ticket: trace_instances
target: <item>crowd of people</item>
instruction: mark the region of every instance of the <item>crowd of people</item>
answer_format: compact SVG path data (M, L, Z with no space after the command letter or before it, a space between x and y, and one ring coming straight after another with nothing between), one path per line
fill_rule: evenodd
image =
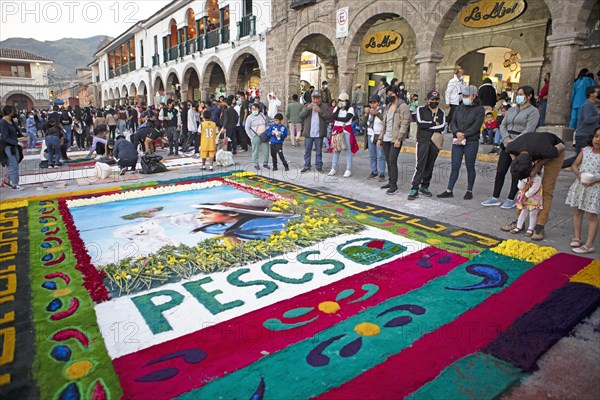
M403 82L382 78L369 97L360 84L356 84L351 94L343 92L334 98L325 80L317 91L313 86L300 95L293 94L283 111L280 99L272 91L264 104L258 95L248 100L244 92L205 101L177 101L170 99L156 107L145 105L108 107L102 110L91 107L38 112L34 110L19 114L10 106L4 106L1 124L3 161L8 166L7 185L19 190L18 163L23 157L17 136L23 131L28 137L26 153L35 151L38 140L44 138L49 168L60 168L62 160L69 160L67 150L89 150L89 155L114 158L123 172L135 168L139 154L153 154L158 146L168 150L168 156L188 156L202 158L201 168L212 170L218 145L233 155L250 150L254 169L278 169L279 160L287 172L289 165L284 155L284 144L288 136L292 147L304 145L304 163L301 173L310 172L314 166L317 172L324 173L323 150L332 154L329 177L341 173L345 179L353 175L353 160L359 149L357 137L364 135L364 148L369 151L370 179L378 179L388 196L399 192L398 158L412 122L416 124L416 161L407 199L414 202L420 196L433 197L430 187L434 168L445 134L452 137L450 175L446 189L436 196L441 199L454 197L454 190L464 160L467 173L467 189L462 199L471 201L476 179L476 160L482 144L492 146L489 152L499 154L492 195L480 204L487 207L517 208L516 219L501 229L515 234L523 232L534 240L542 240L550 213L557 176L562 168L571 167L577 179L569 191L567 201L574 209L574 251L580 253L593 252L600 210L600 171L599 88L583 69L573 86L574 145L577 151L572 159L564 160L565 145L558 137L541 129L550 80L548 75L537 100L532 86L520 86L511 99L507 92L498 93L488 77L480 87L465 84L463 71L459 69L448 83L444 97L446 108L441 107L441 94L436 90L428 91L424 105L419 106L417 94L409 95ZM509 170L512 178L507 200L499 200ZM588 214L589 224L587 240L581 238L581 222L584 214Z

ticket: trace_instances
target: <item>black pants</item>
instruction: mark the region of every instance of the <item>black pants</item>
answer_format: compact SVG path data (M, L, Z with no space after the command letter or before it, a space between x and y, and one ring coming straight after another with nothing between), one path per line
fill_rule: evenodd
M249 144L248 137L246 133L245 128L242 126L238 126L236 129L237 143L241 146L244 151L248 151Z
M109 125L109 138L114 140L115 139L116 125Z
M398 174L398 159L401 149L402 145L398 148L395 147L392 142L383 142L382 144L384 155L388 170L388 181L391 187L397 188Z
M587 137L577 136L575 138L575 145L576 155L567 159L563 160L562 168L566 168L571 167L574 162L579 154L581 150L587 146Z
M452 105L451 103L450 108L450 110L447 117L447 123L449 127L452 119L454 112L458 106L459 105Z
M279 156L284 167L288 168L288 164L284 156L283 151L283 143L275 144L271 143L270 146L271 155L272 159L272 163L274 168L277 168L277 156Z
M439 151L435 145L431 142L417 142L416 149L416 153L417 163L415 172L413 176L411 190L418 190L420 185L423 188L429 188L430 183L432 178L434 165L439 153Z
M493 198L499 198L504 184L506 174L509 171L512 160L511 156L503 150L499 153L499 159L497 165L497 169L494 184ZM512 179L511 185L508 197L508 199L514 200L514 199L518 191L517 183L518 185L518 180Z
M85 149L85 134L84 132L80 133L73 132L74 135L76 140L77 147L80 149Z
M117 163L120 168L130 168L135 169L137 162L137 160L126 160L120 159Z
M192 135L194 136L193 139L195 155L200 153L199 149L200 145L200 134L199 132Z
M227 150L232 152L232 154L236 154L237 152L238 139L237 136L237 130L238 129L235 128L231 129L226 129L225 133L228 139L228 143Z

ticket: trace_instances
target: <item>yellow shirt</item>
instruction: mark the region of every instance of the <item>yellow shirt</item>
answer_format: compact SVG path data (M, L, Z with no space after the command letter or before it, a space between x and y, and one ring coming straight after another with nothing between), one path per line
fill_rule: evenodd
M205 121L201 123L200 135L200 139L201 143L200 147L200 151L212 152L216 151L216 139L218 135L217 128L216 124L211 121Z

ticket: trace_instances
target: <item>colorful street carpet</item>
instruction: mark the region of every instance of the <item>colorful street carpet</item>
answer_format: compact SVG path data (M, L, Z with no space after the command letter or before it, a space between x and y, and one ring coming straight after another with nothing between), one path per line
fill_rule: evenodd
M496 398L526 380L543 354L600 304L600 263L529 243L501 239L398 211L240 171L167 181L156 181L71 193L66 197L39 196L0 204L0 398L15 399L303 399Z

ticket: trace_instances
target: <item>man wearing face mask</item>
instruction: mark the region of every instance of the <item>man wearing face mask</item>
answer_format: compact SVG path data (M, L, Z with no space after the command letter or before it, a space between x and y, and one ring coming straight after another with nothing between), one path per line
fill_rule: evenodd
M322 155L323 139L327 134L327 121L331 116L326 105L321 102L321 95L317 92L312 92L311 97L311 103L305 105L300 113L300 117L303 122L303 132L305 152L304 153L304 167L301 171L302 174L311 170L311 158L313 146L315 148L316 154L316 166L317 172L322 173L323 169Z
M450 123L455 109L457 108L460 103L462 99L461 95L465 84L463 78L464 72L462 69L458 69L455 74L453 78L449 80L445 94L445 102L449 109L448 118L448 123Z
M443 132L447 125L445 112L439 108L439 103L440 97L439 92L434 90L427 93L427 105L419 107L416 114L417 118L417 135L416 154L417 162L410 192L408 196L408 200L414 200L418 198L419 192L427 197L433 197L429 189L430 182L432 178L434 165L439 153L438 149L431 139L434 132Z

